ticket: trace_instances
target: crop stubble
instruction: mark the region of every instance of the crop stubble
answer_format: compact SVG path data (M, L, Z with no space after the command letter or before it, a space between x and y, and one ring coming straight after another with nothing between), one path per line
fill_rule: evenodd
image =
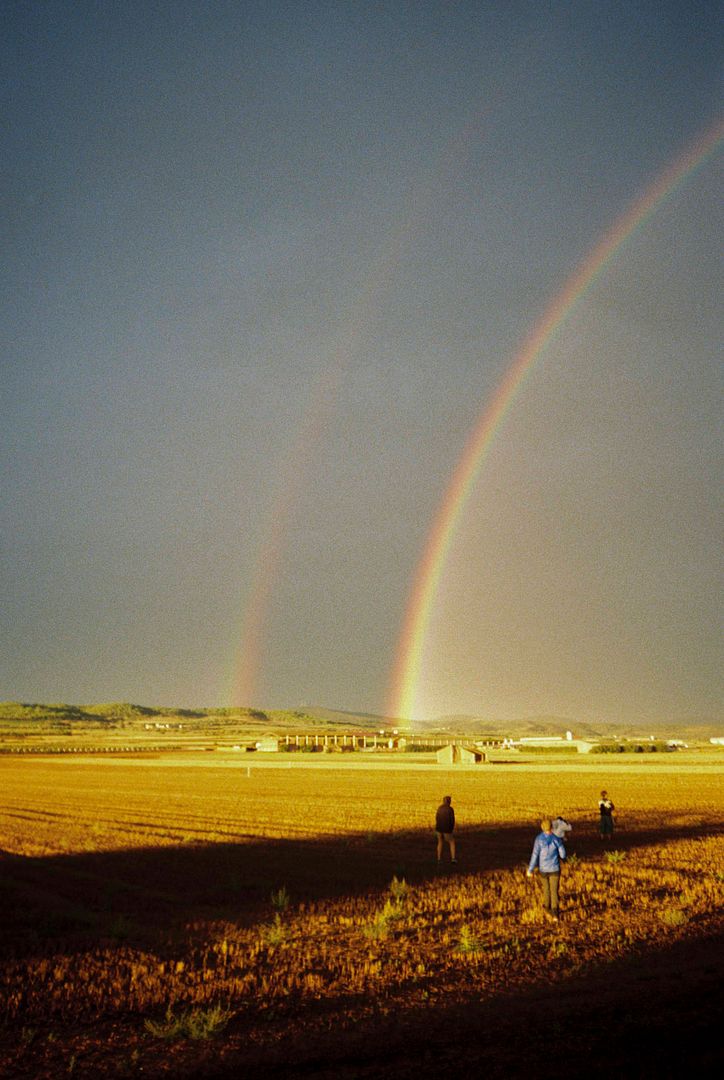
M306 1022L341 1033L421 1011L488 1000L536 986L542 979L563 985L586 972L682 942L705 938L720 930L722 785L719 768L601 768L493 766L472 770L282 767L234 765L182 767L43 759L0 759L4 884L16 914L5 927L4 963L0 984L3 1013L16 1034L50 1022L69 1034L80 1021L113 1024L117 1046L106 1037L107 1054L142 1053L153 1070L153 1040L142 1034L144 1018L222 1006L231 1016L219 1059L234 1053L235 1039L268 1051ZM577 856L563 877L563 922L553 930L540 911L537 883L525 880L524 867L540 815L560 812L574 821L571 847ZM435 807L443 794L452 793L459 823L459 867L435 869L432 831ZM605 785L619 809L613 861L596 834L596 800ZM35 1036L8 1043L14 1069L36 1068L52 1054ZM67 1033L67 1047L96 1070L114 1075L111 1059ZM289 907L274 913L269 896L284 885ZM390 889L393 877L405 878L408 890ZM180 1076L185 1052L175 1048Z

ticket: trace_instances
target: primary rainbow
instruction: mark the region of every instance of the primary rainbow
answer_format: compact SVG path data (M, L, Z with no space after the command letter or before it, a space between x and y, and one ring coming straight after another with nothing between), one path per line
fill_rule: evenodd
M691 147L669 165L602 237L567 280L518 350L506 374L480 415L451 479L435 518L415 573L392 674L387 715L404 720L413 720L427 628L453 537L468 499L474 487L488 451L503 423L527 374L555 332L624 242L652 213L665 198L717 149L724 135L724 119L717 122L695 141Z
M385 291L393 280L406 246L415 235L417 223L428 219L441 180L447 170L453 170L461 152L479 131L492 108L488 106L473 115L469 122L446 146L430 176L416 181L408 199L408 213L389 238L362 288L360 297L329 363L319 376L287 458L280 469L280 483L258 551L238 633L224 699L232 706L253 705L256 700L272 597L281 575L285 549L297 502L311 468L314 455L332 415L344 373L351 361L361 350Z

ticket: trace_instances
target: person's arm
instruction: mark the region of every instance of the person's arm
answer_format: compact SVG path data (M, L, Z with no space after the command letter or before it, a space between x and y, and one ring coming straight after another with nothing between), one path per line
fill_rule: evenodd
M567 855L565 846L562 840L559 840L558 844L558 848L559 856L562 861L565 861Z
M540 846L539 838L536 838L533 849L527 872L528 877L532 876L533 871L536 865L537 864Z

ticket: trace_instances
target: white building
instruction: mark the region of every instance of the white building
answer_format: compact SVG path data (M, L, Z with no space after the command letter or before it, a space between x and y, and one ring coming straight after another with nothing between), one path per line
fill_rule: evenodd
M436 759L439 764L457 765L458 764L480 764L486 762L486 756L484 752L477 748L449 744L436 752Z

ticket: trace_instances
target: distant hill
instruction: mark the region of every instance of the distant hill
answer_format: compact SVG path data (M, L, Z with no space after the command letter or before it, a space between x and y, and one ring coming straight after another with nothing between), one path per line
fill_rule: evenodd
M202 716L204 712L192 712L188 710L156 708L129 703L108 703L84 705L9 702L0 702L0 720L31 721L51 721L75 723L86 722L90 723L128 721L171 716Z
M183 722L184 727L220 731L227 728L282 731L323 729L328 730L340 729L362 733L395 729L433 736L469 735L484 738L562 736L569 730L578 738L594 740L617 737L645 740L650 737L702 740L724 735L724 721L712 717L664 719L642 723L591 722L553 715L532 716L509 720L456 714L408 724L399 720L367 712L358 712L308 705L292 710L266 710L231 707L188 709L169 707L152 707L123 702L84 705L2 702L0 706L0 723L39 725L54 730L71 725L75 728L109 725L131 728L151 722Z
M322 706L314 706L308 705L303 707L303 711L309 716L332 725L350 727L361 730L389 730L397 725L397 721L374 713L334 709Z
M182 724L185 730L212 731L219 735L225 731L302 731L343 729L360 733L391 726L382 718L366 713L354 713L331 709L306 706L293 710L263 710L252 708L228 707L189 709L169 707L152 707L126 702L88 704L7 702L0 702L0 723L7 730L17 730L18 726L33 730L66 731L105 727L117 727L128 729Z
M431 733L445 731L452 733L488 734L496 736L534 737L561 735L570 730L576 738L589 739L602 739L614 737L647 739L651 734L657 737L703 739L724 735L724 721L709 717L695 718L672 718L633 723L629 722L579 721L573 718L552 715L525 717L510 720L454 715L416 723L416 730L423 730Z

